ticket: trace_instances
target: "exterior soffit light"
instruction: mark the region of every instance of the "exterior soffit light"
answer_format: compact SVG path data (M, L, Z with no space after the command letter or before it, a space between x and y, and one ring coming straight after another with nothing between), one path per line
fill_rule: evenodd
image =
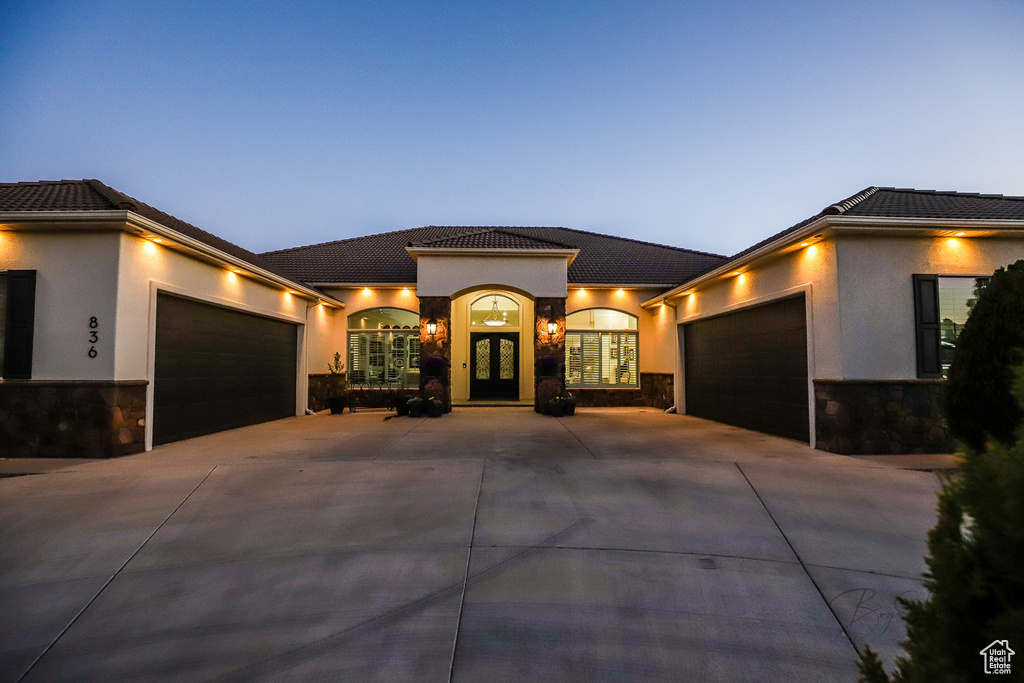
M803 242L799 245L802 247L806 247L809 246L809 242Z
M741 274L741 272L739 271L733 271L732 275L737 276Z
M954 236L959 237L966 235L966 232L964 231L959 231L955 233Z

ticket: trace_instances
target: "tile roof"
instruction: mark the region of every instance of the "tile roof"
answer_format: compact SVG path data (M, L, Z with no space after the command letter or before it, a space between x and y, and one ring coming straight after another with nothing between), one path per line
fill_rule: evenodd
M573 249L570 245L520 234L501 228L485 228L470 231L448 237L442 237L408 244L409 247L417 247L455 249Z
M476 226L427 226L265 253L264 258L308 282L321 283L412 283L416 281L416 264L405 250L408 245L456 247L471 244L512 244L533 246L510 248L575 248L581 251L567 271L570 283L666 285L686 280L715 267L726 260L723 256L560 227Z
M1024 220L1024 197L969 193L950 192L892 188L868 188L877 190L849 207L842 215L884 217L954 219L995 219Z
M248 263L290 280L294 280L294 276L258 255L109 187L98 180L82 180L40 181L34 182L0 183L0 212L94 211L128 210Z

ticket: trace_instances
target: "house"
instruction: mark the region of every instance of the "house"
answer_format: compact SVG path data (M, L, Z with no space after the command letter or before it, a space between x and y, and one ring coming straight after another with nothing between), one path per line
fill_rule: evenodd
M838 453L948 452L952 445L939 411L943 377L973 299L993 270L1024 257L1024 198L871 187L731 257L559 227L421 227L255 255L94 180L0 184L0 300L4 300L3 378L0 382L0 448L11 454L105 456L136 452L158 444L316 409L324 371L336 352L345 359L348 385L355 392L381 387L400 395L428 391L455 407L480 401L543 406L567 386L584 406L650 405L783 436Z

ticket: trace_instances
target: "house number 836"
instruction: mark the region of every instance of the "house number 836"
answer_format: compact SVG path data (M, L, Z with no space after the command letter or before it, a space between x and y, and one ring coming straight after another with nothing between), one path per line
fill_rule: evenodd
M98 353L94 344L98 343L98 318L94 316L89 319L89 336L88 340L91 345L90 346L87 353L89 358L93 358L97 357Z

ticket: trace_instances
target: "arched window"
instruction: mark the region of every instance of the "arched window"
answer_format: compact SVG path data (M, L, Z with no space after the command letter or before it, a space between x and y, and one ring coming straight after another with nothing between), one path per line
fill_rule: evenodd
M417 313L396 308L384 307L359 311L348 316L348 382L351 389L372 388L406 388L419 386L419 362L420 356L419 317Z
M612 309L594 308L570 313L566 318L566 386L578 388L634 388L639 386L637 317L628 313Z
M520 306L514 299L498 294L489 294L478 299L471 304L470 309L471 326L504 327L518 327L520 323Z

